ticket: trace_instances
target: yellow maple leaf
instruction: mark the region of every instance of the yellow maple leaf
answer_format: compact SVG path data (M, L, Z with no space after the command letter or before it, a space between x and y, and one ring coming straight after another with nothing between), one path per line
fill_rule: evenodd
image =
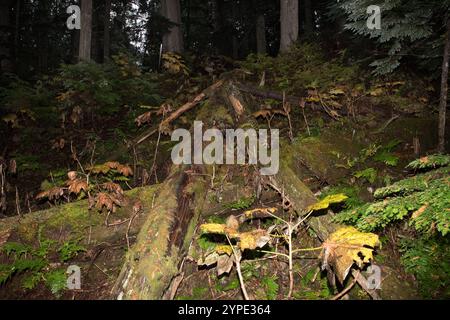
M344 194L334 194L336 195L331 195L326 197L322 200L312 205L307 208L307 211L317 211L321 210L326 209L332 204L340 203L344 201L349 198Z
M215 252L220 255L225 254L229 256L231 256L233 252L233 250L231 246L227 245L220 245L215 248Z
M260 230L252 230L254 231L240 233L238 237L239 239L239 248L243 251L246 249L254 250L254 249L263 247L266 244L270 241L270 237L267 231L259 229Z
M332 269L341 283L345 280L352 266L355 264L360 268L362 268L364 264L369 263L373 257L374 248L380 245L379 238L376 234L370 233L364 233L359 231L353 227L344 227L331 234L327 240L323 244L323 250L321 254L321 257L323 261L322 266L330 272L331 270L330 266L334 267Z

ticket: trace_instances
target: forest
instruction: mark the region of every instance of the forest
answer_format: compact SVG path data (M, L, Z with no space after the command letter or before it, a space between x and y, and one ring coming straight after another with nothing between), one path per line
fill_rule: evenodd
M450 39L450 0L0 0L0 300L450 300L450 128L448 115Z

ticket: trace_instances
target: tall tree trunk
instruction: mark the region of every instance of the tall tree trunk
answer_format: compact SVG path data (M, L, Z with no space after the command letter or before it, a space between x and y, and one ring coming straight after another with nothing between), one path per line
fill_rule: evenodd
M164 34L163 39L163 51L168 52L175 52L182 53L184 50L182 29L181 26L181 9L179 0L162 0L161 4L162 14L165 17L172 23L176 24L171 27L168 33Z
M11 9L13 2L12 0L5 1L1 1L0 4L0 73L7 72L12 72L14 69L12 54L12 41L11 37L12 33L12 29L10 17Z
M79 53L78 57L80 61L91 61L91 52L92 30L92 0L81 0L81 25L80 36L79 49Z
M110 51L110 20L111 4L111 0L105 0L104 22L103 41L103 60L104 62L108 60L109 59Z
M443 153L445 150L445 140L446 118L446 114L448 94L448 73L449 65L450 43L450 18L447 22L447 31L445 39L445 46L443 60L442 68L441 85L440 104L439 111L439 145L438 147L439 151Z
M312 9L311 0L304 0L304 21L305 33L306 35L310 35L313 33L314 29L314 12Z
M259 14L257 18L256 25L256 35L257 53L260 54L265 54L267 53L266 32L265 18L263 14Z
M280 51L283 52L287 51L292 44L298 39L299 31L299 5L298 0L280 0L280 16L281 28L280 47Z

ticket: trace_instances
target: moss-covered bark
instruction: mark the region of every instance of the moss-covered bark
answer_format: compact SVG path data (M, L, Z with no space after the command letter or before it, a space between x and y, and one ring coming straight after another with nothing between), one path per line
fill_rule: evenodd
M9 238L15 241L27 243L33 243L38 241L38 234L48 239L60 240L79 239L85 245L92 246L102 242L106 242L113 243L125 239L128 223L124 223L113 227L107 227L105 224L106 213L101 213L94 209L89 210L87 201L83 200L54 207L50 209L34 212L21 217L13 217L2 220L0 226L0 233L10 232ZM130 226L129 235L137 234L143 221L148 213L151 206L153 195L158 186L150 186L152 187L137 188L125 193L125 204L110 216L110 222L128 220L133 214L133 206L136 201L142 202L142 211Z

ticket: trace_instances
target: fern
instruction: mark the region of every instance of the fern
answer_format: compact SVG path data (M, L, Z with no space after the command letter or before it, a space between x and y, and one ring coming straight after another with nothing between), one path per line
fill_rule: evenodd
M416 169L432 169L440 167L442 167L450 165L450 156L446 155L436 154L437 155L432 155L424 157L423 157L412 162L407 166L407 168Z
M420 292L424 298L440 298L446 299L450 298L450 279L448 276L450 273L450 244L448 239L438 239L433 238L429 239L422 239L402 240L400 246L400 252L402 253L401 262L407 272L413 274L419 282L419 286Z
M368 181L368 182L373 184L375 181L377 177L377 170L373 168L367 168L367 169L360 171L355 172L354 175L357 178L363 178Z
M261 281L266 290L266 295L268 300L275 300L277 297L279 289L279 286L277 282L278 279L276 275L271 275L273 276L267 276L262 278Z

